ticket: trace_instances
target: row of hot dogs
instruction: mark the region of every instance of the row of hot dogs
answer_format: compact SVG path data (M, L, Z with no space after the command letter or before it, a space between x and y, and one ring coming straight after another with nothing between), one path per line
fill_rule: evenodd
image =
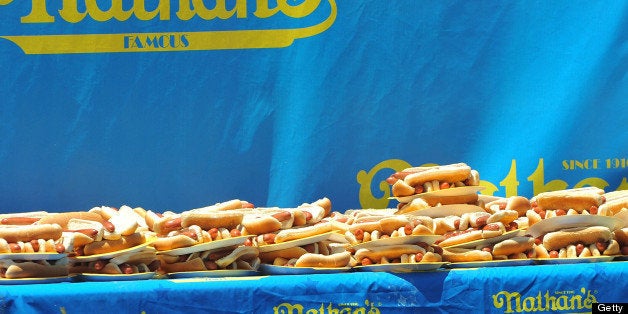
M504 198L489 197L477 194L479 190L479 173L464 163L427 167L414 167L395 173L388 178L394 196L399 202L397 213L408 213L418 215L435 212L433 206L451 204L460 211L462 203L480 207L484 211L476 210L461 214L446 214L440 211L442 221L434 225L445 225L445 232L435 232L444 236L439 245L444 248L444 259L450 262L465 262L516 259L570 258L604 256L628 255L627 227L628 223L628 191L606 192L598 187L586 187L540 193L531 199L519 196ZM444 209L451 205L438 207Z
M266 266L306 268L348 268L375 265L403 265L456 263L482 261L595 257L628 255L628 191L608 192L592 187L542 193L531 199L519 196L504 198L479 195L479 174L464 163L430 167L414 167L394 174L388 179L394 196L399 202L398 208L333 211L330 199L324 198L292 208L257 207L247 201L233 200L181 212L158 212L141 208L99 206L86 211L58 213L39 212L17 213L0 215L0 277L7 279L56 277L77 274L123 274L154 273L158 276L180 273L238 270L255 272Z

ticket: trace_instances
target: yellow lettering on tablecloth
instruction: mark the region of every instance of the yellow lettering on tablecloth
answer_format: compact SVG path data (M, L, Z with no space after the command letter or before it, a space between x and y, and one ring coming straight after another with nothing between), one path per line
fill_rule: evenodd
M568 294L554 292L552 295L548 289L543 294L540 290L536 295L523 296L518 292L501 291L492 295L493 305L496 309L500 309L505 313L527 313L536 312L559 311L570 311L587 309L591 310L593 305L597 300L594 295L594 291L582 287L577 291L572 291Z

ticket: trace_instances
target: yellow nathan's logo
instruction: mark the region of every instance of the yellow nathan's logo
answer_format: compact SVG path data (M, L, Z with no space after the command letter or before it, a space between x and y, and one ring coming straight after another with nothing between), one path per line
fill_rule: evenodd
M306 308L301 304L282 303L272 308L275 314L302 314L306 313L311 314L332 314L336 313L359 314L380 314L380 310L375 303L368 300L364 300L364 307L357 303L338 304L328 303L327 304L321 303L320 306L310 308Z
M500 291L492 296L494 307L508 313L550 312L567 311L571 312L592 309L593 303L597 303L597 299L594 295L596 291L589 290L583 287L578 291L567 290L565 291L551 291L539 292L535 295L522 296L519 292Z
M326 10L325 17L309 26L294 28L282 28L206 31L192 30L185 32L93 34L21 35L5 35L0 37L15 43L27 54L53 54L162 51L279 48L290 46L295 40L315 36L330 28L335 21L337 14L336 0L327 0L328 5L323 5L324 0L304 0L295 2L287 0L213 0L210 6L206 0L165 0L151 1L148 7L144 0L133 0L131 7L126 0L111 0L106 9L102 8L96 0L59 0L60 6L53 9L46 0L30 0L30 13L19 18L21 24L52 23L61 22L75 24L89 20L97 22L119 21L124 22L132 19L140 21L158 20L163 21L178 20L183 22L195 19L208 20L220 20L267 19L278 18L303 19L312 15L319 10ZM11 5L14 0L0 0L0 6Z
M411 167L410 163L399 159L390 159L380 162L368 171L363 170L357 171L356 180L360 184L359 195L359 200L362 208L385 208L389 206L391 194L391 186L381 177L383 173L390 174ZM545 162L543 158L539 158L536 169L526 178L531 184L534 195L544 192L564 189L569 188L569 183L563 180L557 179L547 181L545 177ZM520 184L516 160L512 160L510 168L508 172L503 179L499 182L499 186L504 187L505 197L519 195L518 188ZM589 166L581 165L582 169L587 169L595 167L605 167L607 169L620 169L627 168L628 166L624 159L613 158L605 161L587 162ZM574 184L572 188L577 188L587 186L594 186L603 189L609 188L610 184L606 180L596 177L586 177ZM485 195L493 195L499 190L498 185L487 180L480 180L480 184L484 189L481 193ZM616 186L616 190L628 190L628 178L622 177L621 182ZM569 161L563 161L562 165L565 170L572 170L577 168L577 163L573 162L573 167ZM380 192L373 193L373 185L378 183ZM436 164L424 164L420 166L431 166Z

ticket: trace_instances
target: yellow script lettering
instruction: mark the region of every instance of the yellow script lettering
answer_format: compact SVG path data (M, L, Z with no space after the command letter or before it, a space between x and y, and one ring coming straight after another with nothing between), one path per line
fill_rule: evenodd
M533 190L533 194L536 195L540 193L549 191L562 190L567 188L568 186L567 182L560 180L553 180L545 184L544 181L544 160L541 158L536 169L527 179L532 182Z
M303 312L303 305L299 304L282 303L277 306L273 307L273 310L275 314L280 314L278 313L285 314L291 314L293 313L298 314L302 314Z
M383 196L380 198L375 197L372 193L371 189L371 185L374 177L380 170L389 168L395 171L399 171L412 166L403 160L395 159L391 159L380 162L376 165L368 172L361 170L357 173L357 181L360 185L359 194L359 198L362 208L386 208L389 203L389 198L391 195L391 190L389 185L385 180L379 182L379 189L383 192Z
M513 303L515 303L515 307L517 310L517 312L521 312L520 304L519 303L521 295L517 292L501 291L491 297L493 297L493 307L500 309L506 307L504 313L514 313L513 307Z
M135 0L131 9L127 11L123 10L122 0L112 0L109 10L103 11L95 0L85 0L85 12L78 12L77 1L68 0L64 0L62 9L58 11L60 15L65 21L72 23L77 23L81 21L88 15L97 21L102 22L114 19L121 21L126 21L134 14L139 20L150 20L159 15L161 20L165 20L169 19L169 1L161 1L155 10L149 11L145 10L145 0Z
M209 9L205 7L203 0L192 0L192 8L190 5L189 1L185 1L181 0L179 6L179 10L177 13L177 17L182 20L190 20L196 15L206 20L210 20L217 17L221 19L227 19L231 17L235 14L238 18L246 18L247 12L246 0L236 0L234 7L229 11L226 7L226 0L218 1L213 9Z
M301 18L306 16L312 13L320 4L320 0L305 0L300 4L292 6L287 3L287 0L276 0L277 6L271 9L269 6L268 0L256 0L257 8L254 14L256 17L263 18L267 18L275 14L280 11L287 16L294 18Z
M21 18L21 23L51 23L55 21L54 17L48 14L46 6L46 0L32 0L31 11L28 15Z
M500 182L500 186L504 186L505 188L505 196L507 197L514 196L518 195L518 190L519 182L517 179L517 173L516 169L517 163L516 165L516 160L512 159L511 164L510 170L506 177Z

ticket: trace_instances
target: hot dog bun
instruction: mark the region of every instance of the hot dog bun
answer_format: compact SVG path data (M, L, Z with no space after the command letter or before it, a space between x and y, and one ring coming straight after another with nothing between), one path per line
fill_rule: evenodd
M67 265L62 263L51 265L46 262L41 263L30 261L25 261L23 262L14 262L9 265L7 265L4 277L8 279L31 278L39 278L58 277L67 276L69 272Z
M188 260L182 262L178 262L168 263L166 260L166 256L162 255L158 255L158 257L161 262L161 266L160 271L167 273L181 272L196 271L206 271L207 269L205 266L204 261L199 257L192 258Z
M543 246L549 251L554 250L558 250L572 244L582 243L586 245L598 242L607 242L612 238L612 234L609 228L601 226L594 226L588 227L571 228L547 233L543 237Z
M613 232L614 234L614 238L622 245L628 245L628 227L623 227L625 228L618 229Z
M0 214L0 224L5 225L29 225L37 222L43 217L49 213L42 211L34 211L32 212L13 213L5 214Z
M565 209L563 210L573 209L580 213L585 210L589 210L593 206L597 208L605 201L602 195L604 191L598 188L593 187L589 188L571 189L564 190L545 192L539 194L534 198L538 207L543 210L558 209Z
M491 253L486 251L472 249L460 248L444 248L442 256L445 261L454 263L457 262L487 261L491 261L493 258Z
M376 263L379 263L383 258L390 259L398 258L404 254L412 254L421 253L425 254L426 250L422 247L418 245L410 244L405 244L401 245L394 245L378 247L362 248L356 250L354 256L357 261L361 261L362 259L367 258L371 260Z
M505 255L507 256L512 254L525 252L529 250L533 249L535 243L533 238L529 237L515 237L508 239L504 240L495 244L492 251L492 255Z
M157 250L162 251L170 250L178 248L187 247L197 244L197 241L193 239L186 235L181 234L172 236L164 237L158 237L152 242L152 246L156 248Z
M64 230L68 230L67 227L68 222L72 219L77 219L90 220L97 221L103 223L106 221L100 214L92 212L69 212L49 214L41 218L36 224L57 224Z
M479 195L474 192L470 193L458 195L445 196L435 195L430 195L428 194L420 196L431 206L445 205L456 204L475 204L478 200Z
M301 257L304 254L309 253L305 249L299 246L295 246L297 247L292 247L280 250L264 252L260 252L259 255L260 258L263 263L272 263L277 258L283 258L288 260Z
M615 191L604 194L606 201L604 204L600 205L598 211L601 215L603 213L606 215L611 216L616 214L620 212L624 208L628 208L628 190L621 190L619 191Z
M471 169L466 163L458 163L454 164L428 167L417 167L405 169L402 171L409 171L413 172L409 174L403 179L409 186L415 186L430 181L437 180L449 182L453 182L464 181L471 176Z
M396 213L397 214L404 214L416 211L427 208L431 207L430 206L423 198L416 198L406 204L402 205Z
M10 243L21 242L28 242L32 240L42 239L47 240L49 239L56 240L60 238L63 231L60 225L52 223L48 224L24 225L0 225L0 237Z
M324 209L324 217L326 217L330 215L332 211L332 204L330 199L326 197L319 199L311 204L319 206Z
M342 252L328 255L309 253L304 254L298 258L295 264L295 267L320 267L333 268L344 267L348 266L351 260L351 255L349 251Z
M304 227L290 229L280 230L276 235L274 239L275 243L280 243L299 239L317 235L333 231L332 230L332 224L329 222L322 222L317 224Z
M86 256L113 252L133 247L144 243L145 239L144 235L140 233L135 233L129 236L124 236L117 240L108 240L96 241L88 244L84 246L84 253Z
M275 218L270 215L245 215L241 223L245 230L247 234L254 235L258 235L275 232L281 229L282 224L279 220Z
M398 197L409 196L415 194L415 188L411 186L403 180L397 180L392 186L392 193L393 195Z
M517 212L520 217L525 216L527 211L531 209L531 205L530 200L522 196L510 196L512 197L497 199L485 204L485 210L492 212L497 212L500 210L513 210Z
M192 225L197 225L204 230L208 230L212 228L225 228L230 230L235 228L242 222L244 215L242 212L230 211L200 212L189 211L181 214L181 227L188 227Z
M446 235L445 239L439 242L439 246L446 247L466 243L473 241L483 239L482 235L483 231L481 230L475 230L471 229L461 232L457 232L452 235Z
M233 263L238 259L249 260L256 258L260 254L257 248L249 246L240 246L235 248L232 252L225 256L215 261L219 268L224 268Z

